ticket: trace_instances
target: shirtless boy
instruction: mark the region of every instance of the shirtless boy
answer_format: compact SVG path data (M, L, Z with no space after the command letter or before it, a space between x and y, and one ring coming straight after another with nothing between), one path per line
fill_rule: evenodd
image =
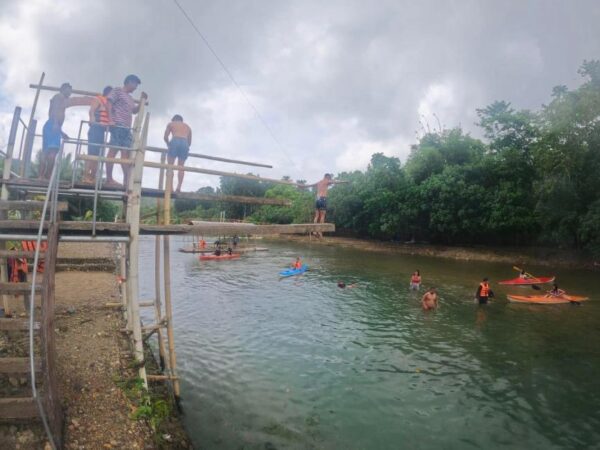
M182 116L177 114L173 116L172 120L166 127L164 135L164 140L168 147L167 160L168 164L173 164L177 158L177 165L183 168L186 159L187 159L192 141L192 130L183 120ZM176 192L181 192L181 189L185 171L181 168L178 172L178 183ZM171 189L173 192L172 181L172 175L170 181L171 185Z
M316 187L317 196L316 197L314 223L324 223L326 215L326 202L328 193L328 189L330 185L345 183L348 181L332 180L332 174L326 173L323 179L316 183L309 185L305 185L301 188ZM318 237L323 237L321 232L316 233Z
M423 310L432 310L437 308L438 304L438 300L437 293L435 289L436 288L431 288L423 295L422 300L422 306Z
M65 119L65 109L71 106L75 106L76 102L72 103L69 99L72 92L72 86L68 83L62 83L59 93L53 96L50 102L49 113L49 117L43 128L43 137L42 152L39 176L40 179L48 179L51 174L56 156L60 148L62 138L69 138L61 129Z

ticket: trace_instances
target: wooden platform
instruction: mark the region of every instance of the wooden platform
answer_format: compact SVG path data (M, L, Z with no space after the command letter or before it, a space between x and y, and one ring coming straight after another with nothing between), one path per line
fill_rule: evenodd
M335 232L335 225L330 223L318 224L259 225L244 223L232 223L209 222L191 225L185 224L163 225L154 225L140 224L140 235L179 235L192 234L209 236L230 235L266 235L289 234L306 234L312 232ZM27 220L5 220L0 222L0 233L37 233L39 222ZM96 233L100 236L129 236L129 225L124 223L104 222L96 222ZM60 235L91 235L92 223L80 221L64 221L59 223Z

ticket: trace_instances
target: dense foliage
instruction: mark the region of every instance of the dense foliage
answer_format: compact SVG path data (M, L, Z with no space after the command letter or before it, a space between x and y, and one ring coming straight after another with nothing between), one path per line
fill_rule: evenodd
M330 194L331 217L337 225L363 235L385 239L422 240L444 243L525 244L542 244L589 249L596 254L600 254L600 61L584 62L579 72L585 80L580 87L571 91L564 86L555 88L550 103L536 112L514 110L508 102L497 102L477 111L486 142L473 138L458 128L425 134L413 148L406 164L402 167L398 159L375 153L366 172L342 173L338 178L350 180L350 184L337 186Z

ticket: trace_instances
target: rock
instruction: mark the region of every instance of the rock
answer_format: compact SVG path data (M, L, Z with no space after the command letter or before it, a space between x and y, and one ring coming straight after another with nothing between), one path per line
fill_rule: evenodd
M68 331L68 327L66 325L63 325L59 326L58 330L63 333L67 332Z
M19 380L17 378L13 377L9 377L8 380L9 384L14 387L19 387Z
M52 448L51 444L47 441L44 446L44 450L52 450Z
M29 378L24 377L20 377L19 379L19 383L22 387L23 386L27 385L28 379Z
M117 441L115 440L111 440L110 443L110 445L114 446L112 447L117 447L119 445Z
M74 307L73 306L69 306L67 309L67 313L70 315L76 314L75 313L76 311Z
M78 428L80 425L79 421L77 419L73 419L72 418L71 423L74 427Z
M18 433L17 432L16 438L17 444L23 445L25 446L29 445L30 447L25 447L28 448L32 448L31 444L35 443L35 436L32 430L24 430Z

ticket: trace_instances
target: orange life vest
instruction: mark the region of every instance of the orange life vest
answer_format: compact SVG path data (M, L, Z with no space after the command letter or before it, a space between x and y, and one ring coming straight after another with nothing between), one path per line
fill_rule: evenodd
M23 241L21 242L23 250L35 252L36 241ZM45 263L43 259L38 261L37 272L39 273L44 272ZM40 246L40 252L46 252L48 247L47 241L41 241Z
M294 268L297 269L301 269L302 267L302 263L299 261L298 261L294 263Z
M481 290L480 291L480 297L488 297L489 295L489 284L487 283L482 283L484 282L480 283Z
M100 105L95 111L95 118L96 122L102 125L109 125L110 122L108 112L108 101L107 97L100 95L94 97L99 101Z

